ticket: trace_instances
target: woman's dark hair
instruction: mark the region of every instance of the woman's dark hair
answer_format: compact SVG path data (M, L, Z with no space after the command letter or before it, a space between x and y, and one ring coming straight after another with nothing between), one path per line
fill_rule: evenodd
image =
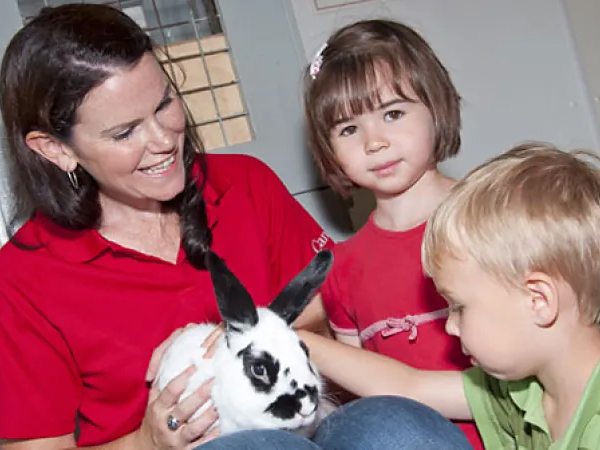
M434 156L436 164L457 154L461 140L460 97L446 69L425 40L413 29L403 24L387 20L365 20L343 27L331 36L322 54L322 64L316 76L310 75L310 67L305 72L305 113L308 129L308 139L316 164L324 179L334 190L344 196L348 196L354 185L339 166L330 142L330 131L341 117L353 117L375 109L381 102L378 83L384 81L400 97L409 101L420 101L430 110L435 128ZM419 99L412 98L404 92L408 84Z
M8 158L11 168L12 188L16 198L16 208L13 223L34 210L42 213L58 225L73 230L98 228L102 217L98 183L79 165L76 172L80 187L74 190L65 172L26 146L25 137L31 131L44 132L64 142L69 143L78 108L91 90L101 84L119 69L134 67L147 52L153 53L153 44L145 32L127 15L112 7L94 4L69 4L51 8L45 8L13 37L5 52L0 73L0 103L8 144ZM202 192L206 177L206 163L201 142L187 120L183 153L186 178L184 191L172 200L164 204L164 208L176 210L180 215L184 250L190 262L197 268L203 268L204 252L212 243ZM193 165L200 164L201 185L193 174Z

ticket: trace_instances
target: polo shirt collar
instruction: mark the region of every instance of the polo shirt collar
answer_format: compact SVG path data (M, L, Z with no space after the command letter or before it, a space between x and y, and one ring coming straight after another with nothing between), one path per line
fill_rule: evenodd
M66 261L76 263L88 262L100 256L111 248L122 248L106 239L94 229L82 230L71 230L57 225L39 211L35 216L34 220L37 224L37 232L40 244L57 257ZM203 195L206 203L206 207L210 228L214 228L217 224L218 212L218 206L232 184L231 179L224 173L214 174L209 170L207 181L204 187Z
M509 394L516 406L524 412L524 420L529 423L537 427L550 437L550 432L543 408L543 388L537 379L533 378L509 383ZM596 414L600 411L600 400L597 393L600 392L600 362L598 362L587 383L574 416L560 441L570 442L572 436L579 436L582 432L581 427L585 427L590 421L592 416Z
M537 379L531 378L509 383L509 394L516 406L524 412L523 420L535 426L549 435L550 433L548 424L546 420L543 408L543 388Z

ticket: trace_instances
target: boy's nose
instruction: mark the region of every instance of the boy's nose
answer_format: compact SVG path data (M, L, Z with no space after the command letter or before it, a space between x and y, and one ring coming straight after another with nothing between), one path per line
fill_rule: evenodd
M456 321L454 320L452 314L451 316L450 314L446 320L445 329L446 333L452 336L459 337L459 331L457 326L456 325Z

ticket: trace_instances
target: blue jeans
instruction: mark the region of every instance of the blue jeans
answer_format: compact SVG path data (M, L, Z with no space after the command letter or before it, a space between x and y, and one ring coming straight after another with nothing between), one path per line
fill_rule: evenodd
M256 430L240 432L219 438L199 447L198 450L368 450L396 450L409 449L430 450L451 449L462 450L473 449L459 428L435 411L422 404L405 398L386 396L358 399L345 405L329 416L320 424L312 441L284 431L270 430Z

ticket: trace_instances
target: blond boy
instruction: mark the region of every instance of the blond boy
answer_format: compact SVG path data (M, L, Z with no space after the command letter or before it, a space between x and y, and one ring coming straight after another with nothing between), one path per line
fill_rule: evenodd
M303 336L321 373L360 396L392 394L411 398L431 407L451 419L475 420L487 449L600 449L600 330L598 323L600 312L600 171L594 165L599 159L589 154L568 154L548 145L531 143L517 147L477 168L458 184L429 221L423 243L423 266L449 304L450 312L446 327L448 333L460 339L464 353L471 357L475 367L464 372L421 371L382 356L307 334Z

